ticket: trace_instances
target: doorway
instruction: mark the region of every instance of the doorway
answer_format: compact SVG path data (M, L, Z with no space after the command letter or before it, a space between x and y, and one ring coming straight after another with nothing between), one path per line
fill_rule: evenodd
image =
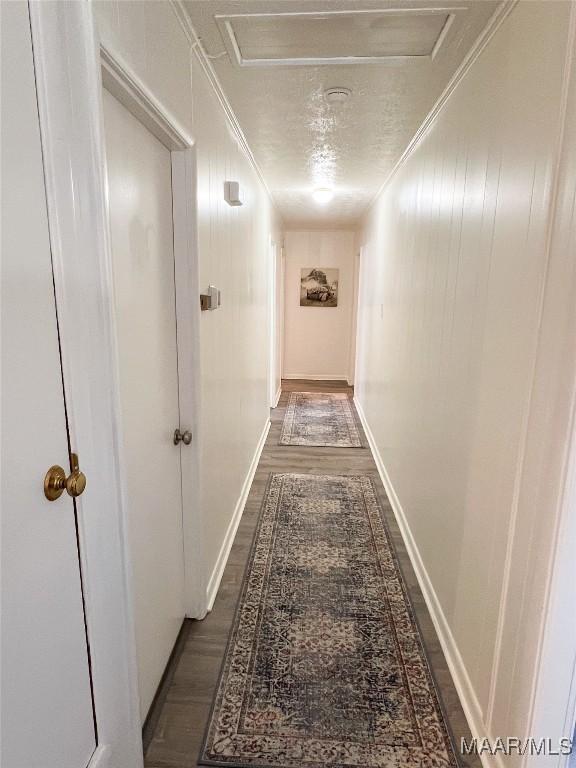
M122 451L128 519L128 546L132 568L141 722L145 721L185 617L202 619L208 609L203 558L203 534L199 506L199 332L200 312L197 255L195 148L193 142L150 91L109 51L101 46L101 91L107 171L109 250L114 292L113 333L117 350Z
M271 240L270 245L269 272L269 289L268 293L269 299L269 404L272 409L276 404L277 380L277 357L278 353L277 344L277 265L277 244Z
M278 405L281 389L283 348L284 298L284 259L283 248L271 239L270 244L269 275L269 390L269 399L270 407L274 408Z
M184 618L184 566L181 452L189 446L192 434L184 428L174 436L180 425L172 209L171 152L110 93L103 91L110 219L123 442L127 492L141 717L144 722Z

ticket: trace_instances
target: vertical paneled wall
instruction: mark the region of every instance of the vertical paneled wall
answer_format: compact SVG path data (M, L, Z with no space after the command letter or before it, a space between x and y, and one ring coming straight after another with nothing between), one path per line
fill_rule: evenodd
M521 2L515 7L464 76L407 159L397 171L367 215L362 232L359 362L355 393L367 422L388 486L463 695L465 706L477 732L511 736L525 720L515 718L513 708L527 707L526 701L510 701L503 676L506 669L512 675L517 659L515 648L501 643L506 617L501 614L501 599L507 584L509 534L516 510L538 340L541 305L548 264L547 240L560 134L570 3ZM533 632L537 641L539 626L517 627L516 632ZM518 586L517 600L529 599ZM502 679L492 678L496 668Z
M188 132L192 132L192 95L190 79L190 43L169 3L158 2L154 0L141 0L135 3L118 0L91 0L101 44L111 52L139 79L164 109Z
M282 238L277 217L267 192L239 142L170 2L119 2L92 0L101 42L143 83L163 109L194 138L197 152L199 276L202 290L212 283L221 290L222 304L218 311L202 313L200 321L200 456L201 490L200 510L205 536L202 547L206 584L213 587L225 551L226 537L238 505L258 443L269 417L268 352L269 313L267 306L271 238L280 246ZM224 181L239 181L243 206L232 208L224 200ZM189 301L198 302L199 296L191 296Z
M221 290L222 304L218 311L201 313L202 422L202 512L206 534L206 554L209 578L214 570L225 533L236 505L260 436L269 417L268 344L269 321L268 296L271 252L270 241L281 242L268 196L223 117L223 112L199 65L193 62L194 128L197 143L200 282L202 290L212 283ZM239 181L243 206L230 207L223 198L225 180Z

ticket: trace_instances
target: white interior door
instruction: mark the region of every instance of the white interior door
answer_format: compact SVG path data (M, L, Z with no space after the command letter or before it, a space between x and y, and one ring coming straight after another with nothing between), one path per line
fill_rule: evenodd
M2 426L1 535L1 734L0 763L3 768L85 768L96 746L74 504L66 493L52 503L44 497L43 480L48 469L56 463L69 470L69 454L54 292L28 9L26 2L0 3L2 58L2 251L1 300L2 376L1 381Z
M179 631L184 615L184 569L180 445L174 445L173 434L179 423L172 203L171 154L111 93L103 91L111 230L125 464L127 471L130 549L134 579L135 619L141 711L142 720L146 716Z

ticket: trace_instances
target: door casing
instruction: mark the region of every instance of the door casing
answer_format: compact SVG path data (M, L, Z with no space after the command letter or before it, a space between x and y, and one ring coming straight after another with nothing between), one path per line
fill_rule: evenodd
M171 152L174 243L175 287L180 415L182 422L192 430L193 441L182 454L182 475L185 578L185 599L186 617L203 618L207 611L205 572L203 565L202 528L199 507L200 470L199 441L200 342L199 323L200 314L197 251L196 204L196 151L193 140L152 94L114 53L100 45L101 84ZM112 308L112 324L116 327L116 311ZM106 218L108 227L109 216L107 211Z
M269 274L268 306L269 322L269 347L268 356L269 360L268 371L269 404L270 408L276 407L279 397L279 392L277 392L276 381L278 362L277 325L278 321L277 290L277 282L279 278L277 271L277 256L278 246L271 238L269 249L269 264L268 268Z

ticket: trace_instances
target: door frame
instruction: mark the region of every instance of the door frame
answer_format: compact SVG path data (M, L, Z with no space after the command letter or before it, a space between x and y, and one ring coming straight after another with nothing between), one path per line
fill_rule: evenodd
M363 357L363 346L362 342L363 336L362 313L364 306L364 296L363 298L364 286L362 268L364 259L365 245L359 245L357 251L356 262L357 266L355 278L355 293L354 328L353 384L354 386L354 398L360 400L360 394L359 387L357 387L358 375Z
M355 383L357 365L358 327L360 267L361 249L355 247L354 251L353 266L353 279L352 284L353 288L352 303L352 308L350 324L350 343L348 379L348 384L353 387Z
M280 385L278 393L278 401L281 395L282 385L284 370L285 327L285 298L286 282L285 278L286 272L286 264L284 243L281 243L279 250L280 284L279 288L280 304L278 311L278 319L280 324L279 333L280 344L278 352L278 356L277 360L279 368L279 373Z
M576 127L576 7L573 3L570 15L557 153L547 238L548 262L541 310L538 346L533 377L532 407L522 469L523 506L519 505L514 533L518 536L528 528L524 511L526 506L532 514L530 547L519 545L516 552L511 548L506 584L516 586L520 572L526 584L529 580L526 570L534 574L541 591L526 604L536 605L537 621L529 615L524 625L534 629L537 642L528 713L528 733L551 738L553 743L562 738L573 738L576 731L576 637L574 561L576 546L576 361L572 352L576 347L576 269L573 256L576 245L576 221L574 202L576 198L576 149L573 139ZM556 768L573 765L576 752L575 740L572 755L551 755L544 759L525 756L522 767L545 765ZM509 587L505 598L513 605L518 593Z
M268 274L268 353L268 399L270 408L276 408L280 394L280 388L276 388L276 378L279 366L279 351L277 342L278 334L278 314L279 310L277 298L278 292L278 287L277 283L279 278L277 262L279 249L275 240L271 237L269 243Z
M551 739L555 745L559 745L562 738L573 738L576 728L576 621L573 616L576 599L576 583L574 579L574 553L576 549L576 408L572 407L571 434L567 450L566 467L558 515L556 535L550 564L548 598L544 611L543 629L532 700L532 710L530 714L530 733L545 736ZM545 763L550 768L567 768L571 756L564 754L550 756ZM524 765L532 765L527 758ZM572 748L576 751L576 740Z
M207 614L205 571L203 557L203 531L200 513L200 455L199 451L200 409L200 305L192 297L199 297L196 190L196 149L193 138L162 105L119 56L100 43L101 82L103 87L109 92L170 151L172 179L172 205L174 240L175 292L179 409L182 429L191 429L193 436L192 444L181 451L182 482L183 534L184 539L185 611L187 617L201 619ZM112 262L109 228L109 214L107 205L106 218L110 267ZM112 321L116 339L116 312L112 307Z
M71 439L87 477L87 490L78 500L78 520L98 736L98 745L88 768L142 768L143 763L127 523L126 488L122 453L119 384L113 298L112 265L107 210L102 97L102 55L95 28L91 3L29 3L56 299L62 350L62 365ZM174 229L179 312L179 344L189 350L180 375L192 429L198 438L198 314L196 219L194 142L117 59L108 57L121 67L116 73L137 106L149 111L147 118L185 145L172 153L175 189L188 192L174 197ZM189 479L182 489L187 509L184 524L187 615L202 615L206 601L201 559L202 538L195 501L198 491L197 450L189 452Z

